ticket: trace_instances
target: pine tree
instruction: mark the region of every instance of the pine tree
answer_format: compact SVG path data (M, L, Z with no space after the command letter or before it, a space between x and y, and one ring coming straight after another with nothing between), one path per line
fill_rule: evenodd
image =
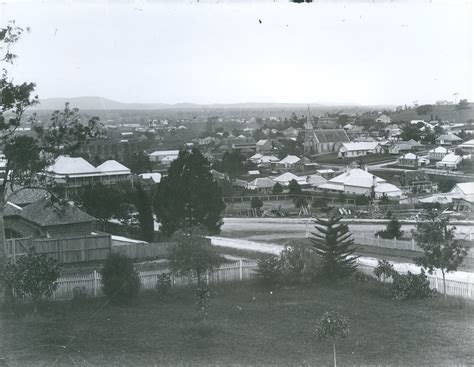
M341 217L335 217L333 216L328 219L315 219L316 224L314 228L318 231L311 234L314 236L310 239L313 250L318 256L322 258L322 275L328 279L333 280L351 275L354 271L356 267L356 260L359 256L353 256L356 249L352 238L352 234L345 223L340 223Z

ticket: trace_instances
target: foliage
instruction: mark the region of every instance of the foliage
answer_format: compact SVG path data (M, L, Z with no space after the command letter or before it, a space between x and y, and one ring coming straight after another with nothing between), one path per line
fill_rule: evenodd
M171 277L171 273L167 272L166 272L159 275L157 280L156 289L157 290L159 294L163 296L168 294L172 286Z
M282 264L280 257L273 255L271 255L264 258L257 260L257 268L255 271L255 276L263 283L267 285L274 285L278 283L281 279L283 273Z
M172 162L168 170L168 175L162 179L158 185L154 201L155 212L161 221L161 229L166 235L170 235L179 229L201 225L210 233L218 233L222 224L222 215L225 205L221 197L220 189L209 171L209 162L196 148L191 152L181 151L178 158Z
M294 202L294 203L297 208L306 207L308 205L307 201L305 197L297 197L293 200Z
M247 173L247 171L256 168L255 164L246 160L246 157L236 150L232 152L225 152L222 157L222 160L217 162L213 165L213 169L218 170L216 171L227 173L229 177L234 178L240 175Z
M449 218L440 216L437 212L432 211L428 213L428 217L424 220L417 223L416 230L414 234L415 239L424 252L422 256L415 259L417 264L426 268L431 273L436 269L440 270L443 276L444 294L446 299L446 288L445 273L457 270L467 253L467 249L462 245L461 241L454 239L454 233L455 227L448 227L449 223Z
M306 244L295 243L285 246L285 247L280 256L280 262L283 280L291 284L305 284L313 282L319 274L320 269L319 264L310 247Z
M6 268L2 277L2 280L9 289L14 289L16 293L19 297L30 297L33 301L36 314L37 306L37 302L44 297L51 297L53 293L57 288L57 280L60 276L62 267L58 261L43 254L37 254L32 247L29 252L24 256L18 257L15 264L7 264Z
M414 274L408 271L407 274L400 274L396 272L392 273L393 282L392 285L392 290L394 299L400 300L415 299L421 299L429 297L433 295L434 291L430 289L430 284L424 271L419 274Z
M393 276L395 272L393 265L389 262L385 260L378 260L378 264L376 268L374 269L373 273L378 279L382 278L384 280Z
M401 229L402 225L401 224L396 217L392 217L390 221L387 224L386 229L382 230L376 232L376 236L380 236L381 238L388 239L392 239L394 238L399 239L403 236L403 231Z
M355 199L355 204L358 205L368 205L370 201L369 202L369 198L365 195L357 195Z
M106 186L101 183L95 183L97 184L85 186L79 196L78 201L83 210L98 219L103 229L108 220L109 220L113 217L118 218L122 218L124 215L125 207L123 203L124 198L120 190Z
M342 204L344 204L346 200L346 196L343 192L339 192L337 199L338 202Z
M186 232L182 231L176 232L172 239L177 240L177 245L173 248L169 257L171 271L180 275L191 276L196 276L199 285L201 284L202 278L206 273L216 271L223 262L223 259L212 246L207 238L204 237L202 230L196 228L192 228Z
M149 156L142 151L133 153L126 158L124 164L130 169L133 174L139 174L143 173L150 172L152 168L152 163L149 158Z
M251 208L254 209L260 209L263 205L263 201L258 197L253 197L251 201Z
M422 105L417 107L416 110L417 114L421 116L422 115L426 115L432 112L433 110L433 106L428 104L424 105Z
M341 217L337 217L331 216L328 220L316 218L315 225L316 232L313 232L310 239L313 250L322 260L322 265L321 272L323 276L329 280L335 280L339 278L350 276L354 271L356 267L356 259L359 257L353 255L356 249L352 238L352 234L345 223L340 223Z
M211 294L210 290L207 286L201 285L196 289L196 300L197 298L196 304L200 318L205 321L206 320L210 310L211 302L210 303Z
M104 293L113 303L120 304L124 304L129 303L137 297L140 289L140 281L138 272L135 268L132 260L123 254L112 252L106 260L103 267L100 272L102 277L102 284Z
M153 210L150 199L148 194L140 184L135 184L132 199L135 206L138 212L137 218L139 223L140 231L140 239L150 242L154 241L154 223Z
M289 182L288 189L290 195L298 195L302 193L302 191L301 187L297 181L293 179Z
M272 193L275 194L281 194L283 191L283 186L279 183L278 182L273 186L272 191Z
M314 208L327 208L327 201L325 199L321 198L314 198L311 205Z
M346 338L350 333L350 327L349 323L347 319L340 315L335 311L331 311L323 314L323 315L319 320L313 332L313 334L317 337L319 341L329 339L333 342L334 363L334 367L336 367L336 340L340 338Z
M451 191L456 184L458 182L454 179L450 178L441 178L438 183L438 190L444 193Z

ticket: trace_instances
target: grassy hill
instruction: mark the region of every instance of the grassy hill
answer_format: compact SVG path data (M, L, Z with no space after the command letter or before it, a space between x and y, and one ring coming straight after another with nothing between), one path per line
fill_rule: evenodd
M459 110L456 106L452 105L443 106L433 105L433 110L431 113L424 115L418 115L415 108L413 108L396 113L396 112L389 114L393 122L405 121L418 120L422 120L429 121L431 118L431 114L434 117L438 116L440 119L450 121L461 123L464 123L470 120L474 119L474 103L469 103L470 108Z

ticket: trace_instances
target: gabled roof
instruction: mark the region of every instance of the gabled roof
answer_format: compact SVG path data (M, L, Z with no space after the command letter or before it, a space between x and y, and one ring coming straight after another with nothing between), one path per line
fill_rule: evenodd
M299 177L290 172L286 172L275 178L274 177L274 181L285 184L288 184L290 181L295 180L299 183L304 181L305 184L306 182L306 178L304 177Z
M97 170L98 170L103 173L109 173L114 174L121 173L126 174L130 174L130 169L126 167L120 163L114 160L108 160L101 164L101 165L97 166Z
M149 154L151 156L162 156L177 155L179 154L179 150L165 150L161 151L155 151Z
M374 178L376 183L382 183L386 182L386 181L366 171L359 168L355 168L347 171L335 177L328 181L330 183L337 183L351 186L364 187L370 188L374 184Z
M431 150L429 150L429 153L441 153L448 154L450 152L447 148L443 147L439 147L435 148Z
M260 158L259 163L265 163L276 162L280 160L276 157L272 155L265 155Z
M453 189L452 192L461 192L463 195L468 196L474 196L474 182L465 182L463 183L457 183Z
M158 183L161 181L161 177L162 177L161 173L143 173L138 175L143 179L151 179L154 183Z
M256 142L257 146L262 146L268 144L272 145L271 144L271 141L267 139L263 139L259 140L257 143Z
M451 153L444 156L440 163L455 163L462 159L463 158L453 153Z
M265 177L263 178L257 178L247 184L247 187L250 188L250 187L257 188L273 188L273 187L275 184L275 182L269 178Z
M348 151L371 150L374 149L379 145L381 145L377 142L351 142L349 143L342 143L342 146Z
M314 136L316 139L318 143L325 143L346 142L350 142L350 140L345 130L343 129L315 129L313 132Z
M422 146L424 145L420 143L413 139L411 139L406 142L406 143L412 146L413 147L417 146L416 147Z
M474 147L474 139L472 139L470 140L465 142L460 145L460 147Z
M452 133L446 133L448 134L443 134L439 136L437 140L457 141L462 141L462 139L456 135Z
M309 185L313 186L317 186L327 182L327 180L323 177L319 175L315 174L314 174L306 177L306 181Z
M62 175L77 175L92 174L96 174L101 173L96 168L84 159L80 157L59 156L52 165L47 168L46 171L57 174Z
M294 164L300 161L300 158L296 156L292 155L287 155L287 156L278 162L281 164Z
M408 153L400 157L400 159L411 160L416 160L418 158L417 155L416 155L412 153Z

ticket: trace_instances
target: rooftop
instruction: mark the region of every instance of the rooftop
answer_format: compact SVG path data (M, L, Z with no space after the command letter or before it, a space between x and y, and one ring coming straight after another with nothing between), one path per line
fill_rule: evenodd
M101 165L97 166L97 170L98 170L103 173L114 173L114 174L118 173L122 173L131 174L130 169L126 167L120 163L114 160L108 160L104 162Z
M92 165L84 159L80 157L59 156L51 166L46 169L48 172L57 174L62 175L72 175L95 174L101 173Z

